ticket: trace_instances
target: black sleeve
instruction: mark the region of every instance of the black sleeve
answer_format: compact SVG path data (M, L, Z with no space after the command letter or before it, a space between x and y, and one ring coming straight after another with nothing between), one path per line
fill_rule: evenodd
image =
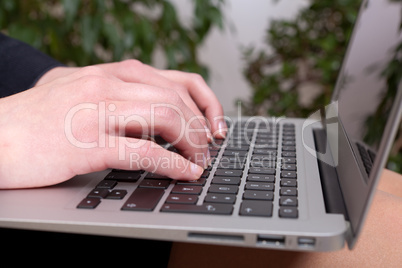
M0 33L0 98L14 94L25 90L31 88L42 75L47 71L58 66L62 66L62 64L32 47L20 41L11 38Z

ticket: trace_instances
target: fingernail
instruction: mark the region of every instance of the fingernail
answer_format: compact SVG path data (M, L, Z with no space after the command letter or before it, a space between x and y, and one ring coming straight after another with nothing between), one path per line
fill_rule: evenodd
M224 121L220 121L218 125L218 129L219 133L222 137L225 137L226 135L226 130L225 123Z
M207 154L203 154L203 159L202 157L203 163L203 165L204 169L208 167L210 160L210 156L211 158L210 153L208 149Z
M207 155L207 160L206 167L208 167L211 163L211 155L209 150L208 148Z
M212 140L212 134L210 130L207 126L204 126L206 133L208 141L209 142L213 141Z
M191 164L191 172L194 176L195 178L196 176L196 179L200 178L200 177L204 171L204 169L196 164L192 163Z

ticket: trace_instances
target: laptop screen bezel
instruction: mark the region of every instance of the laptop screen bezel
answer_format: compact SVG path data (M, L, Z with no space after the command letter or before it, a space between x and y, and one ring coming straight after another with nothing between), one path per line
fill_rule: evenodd
M376 158L369 176L366 174L355 146L354 142L343 125L341 118L338 117L338 133L332 133L327 130L328 141L331 147L338 146L338 148L330 148L338 153L335 157L339 157L339 162L337 168L338 177L347 210L349 215L351 228L347 238L349 248L353 248L361 231L375 193L379 180L386 163L392 144L400 123L402 115L402 83L400 83L390 116L389 116L382 136L379 145ZM337 102L340 93L342 80L342 75L339 75L338 80L332 98L332 102ZM345 61L351 52L351 45L358 30L354 28L344 60ZM369 2L368 0L362 3L356 23L357 24ZM342 74L345 70L345 64L343 64L339 74ZM362 190L363 180L367 183Z

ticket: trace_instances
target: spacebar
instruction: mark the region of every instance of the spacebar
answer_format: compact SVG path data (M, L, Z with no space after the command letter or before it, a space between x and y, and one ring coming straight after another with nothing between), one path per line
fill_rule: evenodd
M128 199L121 209L123 210L140 211L152 211L158 203L161 198L165 192L164 189L148 188L137 188Z
M166 204L162 206L161 211L164 212L169 212L190 213L211 214L231 215L233 210L233 206L229 204L208 204L198 205L178 204Z

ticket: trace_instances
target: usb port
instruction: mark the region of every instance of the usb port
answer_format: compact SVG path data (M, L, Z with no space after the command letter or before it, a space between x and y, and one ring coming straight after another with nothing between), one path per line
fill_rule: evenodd
M257 240L257 242L258 244L267 245L281 247L285 245L285 236L275 235L258 235Z
M315 246L316 241L315 238L307 237L299 237L298 240L298 245L299 247L308 248L314 248Z

